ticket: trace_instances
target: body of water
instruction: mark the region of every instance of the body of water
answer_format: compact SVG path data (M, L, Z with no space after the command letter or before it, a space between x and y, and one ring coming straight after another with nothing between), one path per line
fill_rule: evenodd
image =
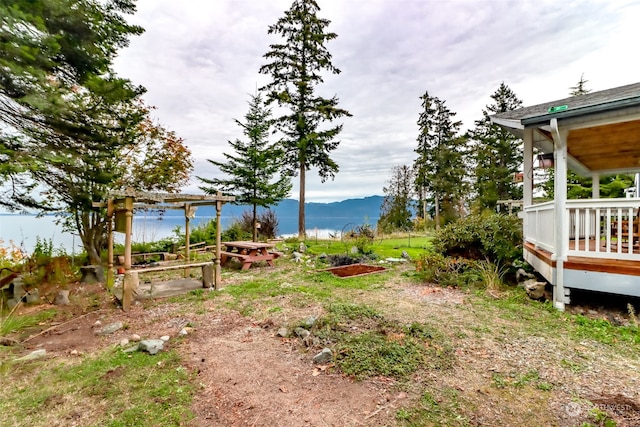
M31 253L36 244L38 239L52 242L54 249L60 249L69 254L82 252L82 244L78 236L68 232L64 232L54 216L37 217L33 215L5 214L0 214L0 244L5 247L11 244L18 246L27 253ZM136 215L134 219L133 232L133 242L149 242L168 237L175 236L175 230L180 226L180 233L184 234L185 222L182 216L165 216L161 217L153 216ZM349 230L363 223L363 218L339 217L341 218L307 218L307 234L309 238L326 238L332 235L339 235L342 230ZM297 217L293 218L279 218L279 236L286 237L297 234ZM196 217L189 222L192 228L216 218L214 217ZM237 218L221 216L223 229ZM116 243L124 243L124 235L120 233L114 233Z

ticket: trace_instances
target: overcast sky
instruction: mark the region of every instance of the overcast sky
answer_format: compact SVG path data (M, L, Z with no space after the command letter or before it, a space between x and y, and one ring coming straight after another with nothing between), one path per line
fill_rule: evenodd
M466 129L471 128L503 80L527 106L566 97L583 72L589 89L600 90L640 81L638 43L640 39L640 1L614 0L595 1L491 0L474 1L392 0L317 0L321 10L318 16L331 20L328 30L338 34L338 38L326 44L342 74L328 76L316 92L324 97L338 96L341 106L354 115L344 119L339 148L332 155L341 168L334 181L321 183L314 169L307 177L307 202L327 202L382 194L393 166L413 163L418 129L416 123L420 110L420 96L426 91L446 102ZM293 0L138 0L138 13L128 20L147 29L143 35L132 39L130 47L121 52L114 66L119 75L147 88L146 102L157 107L154 113L159 122L185 139L195 158L195 171L192 184L184 192L199 193L195 176L211 177L219 173L205 159L223 160L222 153L229 150L228 141L243 136L233 119L243 120L248 108L249 95L269 80L258 72L270 45L281 41L266 31L289 8ZM296 177L291 198L299 198Z

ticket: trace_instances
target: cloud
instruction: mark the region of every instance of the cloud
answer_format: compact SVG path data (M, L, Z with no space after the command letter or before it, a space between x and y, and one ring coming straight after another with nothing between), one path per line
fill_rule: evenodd
M380 194L393 166L413 163L421 95L426 91L443 100L464 124L463 130L473 126L502 80L528 105L564 98L583 72L590 88L600 90L637 81L633 44L640 34L635 18L640 15L640 6L634 1L533 1L333 0L318 0L321 17L331 20L330 30L339 35L327 45L341 74L325 76L325 83L317 88L319 95L336 96L353 117L344 119L340 146L332 155L341 167L335 180L322 184L314 172L307 175L307 201L326 201ZM178 2L167 0L141 0L131 21L147 29L143 35L132 40L130 47L122 51L115 65L118 73L147 88L146 101L158 107L155 113L161 122L186 140L196 159L195 175L210 176L214 173L206 159L221 160L229 140L243 136L233 119L244 119L250 94L269 80L258 72L270 44L280 41L266 31L290 7L291 1L201 0ZM196 181L184 191L198 191ZM297 199L297 185L291 195Z

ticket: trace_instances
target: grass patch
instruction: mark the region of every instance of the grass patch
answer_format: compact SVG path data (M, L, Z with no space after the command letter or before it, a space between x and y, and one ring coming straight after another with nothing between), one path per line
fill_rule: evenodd
M464 408L469 409L469 404L461 398L458 391L448 387L442 388L444 389L425 392L421 397L417 405L410 408L404 407L399 409L396 413L396 418L401 425L415 427L428 425L457 426L461 427L473 425L465 415Z
M326 343L333 343L336 356L335 361L337 366L343 373L359 380L376 376L384 376L399 379L406 379L413 373L423 368L444 369L451 367L455 358L453 349L439 332L428 325L416 322L409 325L403 326L396 322L388 320L374 308L364 305L345 303L333 303L326 306L327 314L317 320L313 327L313 333Z
M52 309L38 312L38 313L22 315L16 315L15 312L10 312L4 316L0 317L0 336L5 336L11 333L16 333L35 326L51 319L56 315L57 311Z
M118 350L111 349L94 358L87 358L78 364L63 363L48 361L12 364L12 370L2 370L2 382L6 384L28 374L29 379L3 391L3 398L0 404L0 425L47 426L62 423L88 425L122 426L169 425L181 425L191 419L190 406L194 388L190 383L192 376L181 364L176 352L162 352L154 356L140 352L128 354ZM34 369L39 372L34 377Z

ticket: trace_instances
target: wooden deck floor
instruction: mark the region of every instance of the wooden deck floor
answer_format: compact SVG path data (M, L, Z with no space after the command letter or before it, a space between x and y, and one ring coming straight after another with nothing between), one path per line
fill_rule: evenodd
M640 261L621 260L600 258L570 256L564 264L564 268L577 270L623 274L629 275L640 276ZM532 243L524 243L524 249L533 254L543 262L555 268L556 261L552 259L550 252L540 248L536 248ZM590 250L595 252L595 243L592 239L590 242ZM585 243L583 239L578 243L583 251ZM633 248L633 253L640 254L640 248ZM575 240L570 243L570 249L575 248ZM600 251L606 253L606 247L601 246ZM610 251L614 251L613 247Z

